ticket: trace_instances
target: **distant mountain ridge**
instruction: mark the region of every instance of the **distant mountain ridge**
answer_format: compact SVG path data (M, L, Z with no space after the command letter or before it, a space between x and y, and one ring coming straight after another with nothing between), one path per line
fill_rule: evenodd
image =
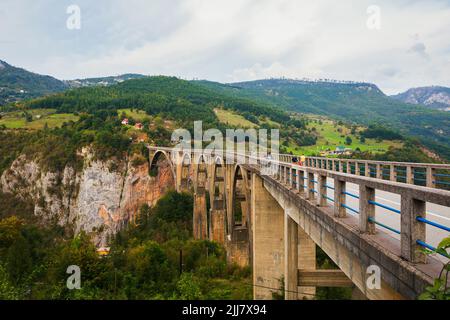
M37 74L26 70L22 68L15 67L0 59L0 106L10 103L60 92L72 88L98 86L107 86L117 84L127 80L143 78L147 76L140 74L126 74L114 76L92 78L69 80L60 80L50 76Z
M50 76L42 75L31 72L24 69L15 67L9 64L4 61L0 60L0 106L12 102L19 101L23 99L32 98L62 91L69 87L62 81Z
M134 74L130 73L116 76L98 77L94 78L90 78L70 80L64 80L65 83L72 88L84 87L97 86L107 86L117 84L129 80L143 78L147 76L140 74Z
M393 98L402 101L406 103L415 104L420 104L441 110L450 111L450 88L446 87L438 86L430 86L426 87L422 87L412 88L402 93L396 95L390 96Z
M250 98L261 103L279 107L296 112L323 115L333 118L365 125L378 124L400 131L406 135L416 137L427 146L450 159L450 113L432 109L421 105L408 104L385 95L376 85L368 83L328 81L309 81L285 79L266 79L252 81L224 84L206 81L198 81L202 85L238 97Z

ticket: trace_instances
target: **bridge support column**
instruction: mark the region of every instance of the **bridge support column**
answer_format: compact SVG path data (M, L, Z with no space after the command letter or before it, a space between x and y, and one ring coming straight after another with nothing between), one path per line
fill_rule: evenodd
M316 270L316 244L307 233L300 228L298 228L298 270ZM312 299L316 293L316 287L308 287L298 287L298 299ZM298 275L297 280L298 282Z
M208 236L207 231L207 215L206 196L204 191L194 194L193 215L193 231L195 239L207 239Z
M297 300L298 280L298 226L296 222L285 213L284 231L285 251L285 260L284 264L285 268L284 272L285 272L284 278L285 284L285 300Z
M210 210L210 240L217 242L223 245L225 244L225 209L213 209L215 210Z
M254 299L272 299L272 293L277 291L281 286L281 281L284 271L284 211L278 203L264 187L262 179L257 175L253 173L252 180L252 203L253 239L253 291Z

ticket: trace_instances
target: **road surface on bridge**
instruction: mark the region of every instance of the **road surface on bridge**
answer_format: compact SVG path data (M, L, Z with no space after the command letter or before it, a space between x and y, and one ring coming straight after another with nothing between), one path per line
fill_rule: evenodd
M426 207L427 219L445 226L450 227L450 207L446 207L427 202ZM400 230L400 214L394 212L378 206L376 206L376 215L375 220L397 230ZM395 209L400 210L400 195L378 190L376 190L376 202L386 205ZM435 248L442 239L448 236L448 232L438 228L428 225L426 227L426 237L425 241ZM354 209L359 211L359 200L347 195L346 198L346 205ZM346 187L346 191L359 196L359 189L358 185L351 183L347 183ZM387 229L377 226L377 228L382 230L397 239L400 239L400 235ZM333 199L334 195L334 191L327 187L327 196ZM327 177L327 184L330 186L334 186L334 180ZM356 216L357 214L347 209L348 214ZM327 200L330 205L332 205L331 201Z

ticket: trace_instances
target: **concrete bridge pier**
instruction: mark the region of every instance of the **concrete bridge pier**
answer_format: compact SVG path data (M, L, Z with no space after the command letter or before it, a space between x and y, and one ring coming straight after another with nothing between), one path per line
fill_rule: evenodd
M252 180L252 186L251 207L253 226L253 295L255 300L272 299L272 294L282 288L282 280L284 276L285 255L284 250L284 226L285 220L284 211L278 203L264 187L262 178L253 173Z
M208 227L207 212L206 195L204 190L194 193L194 201L193 208L194 206L193 219L193 227L194 239L208 239Z

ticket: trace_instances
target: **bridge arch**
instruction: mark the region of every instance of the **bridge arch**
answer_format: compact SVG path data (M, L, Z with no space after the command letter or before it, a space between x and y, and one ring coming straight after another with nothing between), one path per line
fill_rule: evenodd
M186 152L182 152L184 153L179 153L178 157L177 166L177 183L179 191L186 191L190 190L193 186L192 165L192 161L191 154Z
M170 168L171 176L172 174L173 183L175 184L176 179L176 175L173 163L171 159L171 157L167 152L162 150L158 150L150 157L149 164L149 171L150 175L155 176L157 176L159 170L162 165L162 164L165 160L166 162Z

